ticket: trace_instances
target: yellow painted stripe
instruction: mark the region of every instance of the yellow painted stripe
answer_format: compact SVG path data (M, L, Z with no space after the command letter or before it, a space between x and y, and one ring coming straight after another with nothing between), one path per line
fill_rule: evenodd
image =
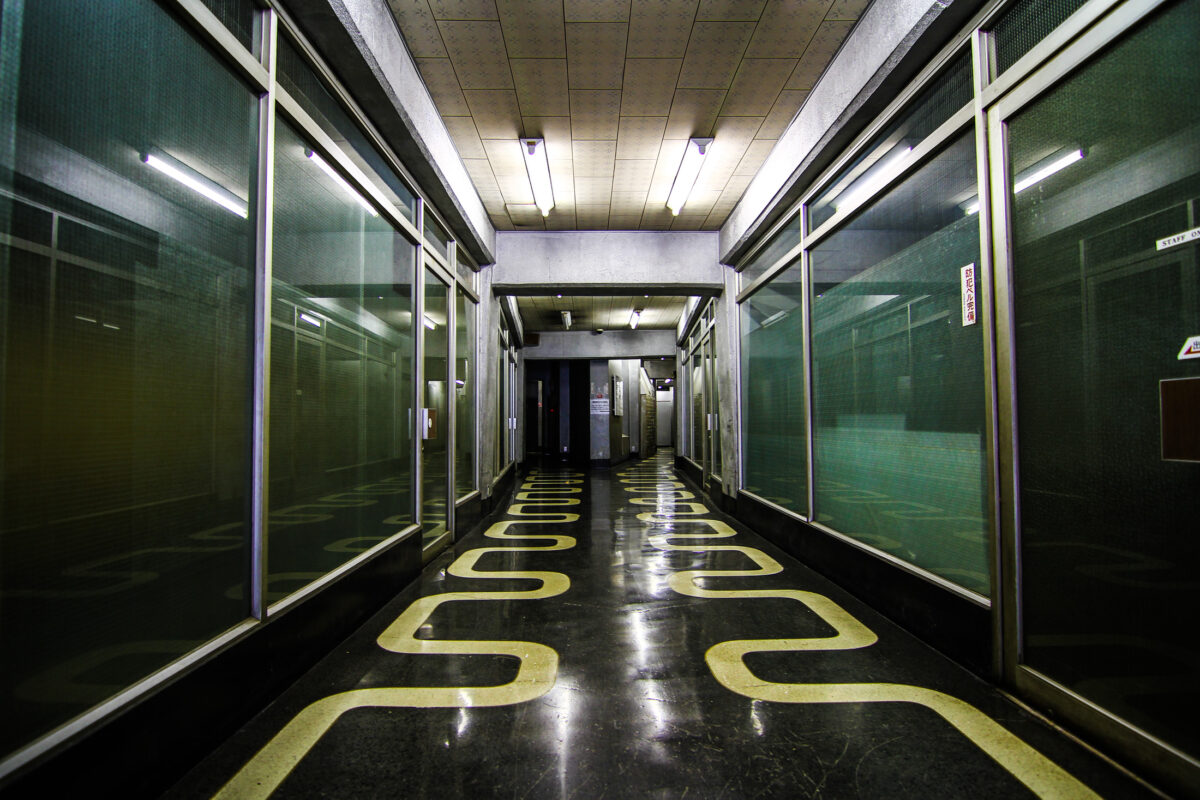
M555 519L525 519L500 521L489 527L484 536L495 539L549 541L548 545L475 548L464 553L446 569L456 577L480 579L521 579L541 581L540 587L525 590L452 592L418 598L376 639L379 645L393 653L417 654L508 655L520 660L518 673L510 683L494 686L426 687L388 687L352 690L322 698L303 709L252 758L214 797L221 798L266 798L271 794L345 711L367 707L478 707L511 705L536 699L552 689L557 678L558 654L553 648L531 641L439 640L416 638L417 631L444 602L545 599L567 592L571 580L562 573L543 571L491 571L476 569L478 560L489 553L503 553L564 550L576 546L574 536L509 532L514 525L557 524L579 520L577 514L552 513L541 515L524 511L524 507L549 504L541 501L510 507L509 512L527 516L551 516Z
M1092 790L971 704L949 695L923 687L886 683L809 684L768 682L754 675L743 660L748 653L854 649L869 646L878 640L874 633L832 600L817 593L786 589L722 590L702 588L695 583L699 579L777 574L782 568L776 560L756 548L698 543L678 544L681 539L727 538L737 533L719 519L672 519L676 512L660 510L637 515L640 520L653 523L692 523L708 525L712 532L672 532L648 536L650 543L659 549L704 552L736 551L745 554L756 566L750 570L688 570L674 573L667 582L676 593L701 598L785 598L800 601L837 632L831 637L723 641L709 648L704 658L715 678L729 690L755 700L798 704L903 702L917 704L933 710L1037 795L1047 798L1098 798ZM635 498L633 502L642 505L658 504L658 497Z

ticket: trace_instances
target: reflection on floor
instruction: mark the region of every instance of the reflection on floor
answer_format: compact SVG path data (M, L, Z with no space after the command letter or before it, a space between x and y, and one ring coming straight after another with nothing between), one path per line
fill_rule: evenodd
M1146 797L1145 789L790 558L716 514L673 473L669 452L611 473L534 472L522 483L506 517L430 563L423 577L176 786L169 797L731 797Z

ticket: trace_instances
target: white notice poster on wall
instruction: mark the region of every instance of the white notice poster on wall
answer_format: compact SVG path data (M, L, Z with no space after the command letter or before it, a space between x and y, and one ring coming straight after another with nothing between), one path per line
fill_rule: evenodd
M975 324L977 319L977 300L975 267L973 263L961 268L962 326L969 326Z
M605 397L591 398L591 414L601 414L606 415L610 412L609 398Z

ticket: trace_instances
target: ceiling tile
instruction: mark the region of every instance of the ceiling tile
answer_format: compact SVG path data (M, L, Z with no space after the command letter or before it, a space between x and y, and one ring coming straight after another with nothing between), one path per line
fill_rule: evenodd
M609 220L609 229L616 230L636 230L640 228L641 214L640 212L636 214L626 214L610 213Z
M799 58L824 18L833 0L769 0L745 54L749 58Z
M565 116L570 114L566 63L566 59L509 59L522 116Z
M574 175L569 162L557 162L551 165L551 182L554 195L556 208L573 208L575 203L574 188Z
M623 23L568 23L566 27L568 65L571 89L620 89L622 85L625 56L625 48L628 26Z
M656 157L666 125L666 117L620 117L616 149L616 157L620 159L640 159Z
M678 216L673 218L670 230L688 230L690 231L701 230L707 220L707 214L701 215L686 215L682 213Z
M575 195L577 214L581 207L603 204L607 206L610 201L612 185L612 177L583 177L576 175L575 180Z
M438 25L462 87L467 90L474 89L501 89L514 87L499 21L439 21Z
M732 175L737 176L753 176L757 171L775 144L774 140L756 140L750 144L739 163L734 169Z
M503 139L516 140L519 136L520 115L515 90L469 90L464 92L469 107L475 120L477 131L482 139Z
M474 120L468 116L449 116L442 119L461 157L465 159L487 158L486 154L475 127Z
M566 22L626 22L629 18L630 0L563 0Z
M576 140L573 145L573 169L576 177L602 177L611 180L614 173L614 162L616 151L616 142L609 140L583 141Z
M611 196L611 213L631 214L636 213L639 217L645 204L646 198L646 191L622 192L614 191Z
M621 111L622 116L658 116L671 107L676 84L683 59L629 58L625 62Z
M496 230L516 230L506 213L489 213L489 219Z
M765 139L778 139L786 129L809 94L809 91L784 90L780 94L756 135L756 138Z
M839 20L856 20L861 17L863 13L870 4L870 0L835 0L825 16L826 21Z
M696 6L694 0L657 0L657 2L637 2L632 6L627 56L632 57L647 57L680 58L684 56L691 32Z
M676 89L663 137L673 139L683 139L708 136L711 132L726 94L725 90L711 89Z
M617 139L621 95L620 91L571 90L570 94L572 135L578 139Z
M675 218L664 204L652 207L648 201L646 208L643 213L641 223L641 228L649 230L669 230L673 221Z
M518 174L496 175L496 180L506 204L513 204L524 205L533 204L534 200L527 176L523 173Z
M541 213L537 206L532 204L514 204L510 203L505 206L507 214L514 224L524 226L541 225L543 218Z
M523 117L524 136L532 138L543 138L546 143L548 161L570 161L572 157L571 124L569 115L559 117Z
M470 112L451 62L449 58L420 58L416 60L423 80L431 95L440 114L444 116L469 116Z
M414 58L435 57L445 57L447 53L435 20L426 0L387 0L410 52Z
M428 0L431 9L435 17L440 20L485 20L498 18L494 0Z
M732 117L720 116L714 126L714 146L709 158L726 159L732 158L735 148L737 153L735 162L740 159L746 148L755 137L758 130L761 126L761 118L755 117Z
M550 216L545 219L545 225L548 230L574 230L578 228L577 220L573 211L565 214L559 214L557 208L552 211Z
M679 88L727 89L735 73L747 45L755 29L755 24L748 22L697 22L694 26L678 82Z
M498 180L503 176L518 175L528 182L526 169L520 144L516 139L511 140L486 140L483 144L487 157Z
M696 21L757 21L761 16L766 0L700 0L696 16Z
M797 59L760 59L744 58L739 67L720 113L724 116L764 116L771 110L779 93L790 76L796 64Z
M562 5L561 0L496 0L507 52L510 58L566 58L566 51Z
M615 168L613 178L613 192L640 192L644 193L649 190L657 161L653 159L635 160L618 159L615 163Z
M598 205L590 206L577 206L576 211L576 220L580 229L606 229L608 225L609 215L609 209L607 205Z
M855 23L847 21L824 22L819 28L802 56L785 88L795 90L811 90Z

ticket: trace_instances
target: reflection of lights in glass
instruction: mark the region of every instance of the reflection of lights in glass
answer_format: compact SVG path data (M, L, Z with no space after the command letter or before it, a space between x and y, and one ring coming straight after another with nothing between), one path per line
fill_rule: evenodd
M424 326L430 330L436 330L437 324L426 315L423 319Z
M365 199L335 170L320 156L310 148L305 150L307 157L340 187L344 193L354 200L373 217L377 217L378 213L372 205Z
M633 310L630 317L629 324L632 329L636 329L640 319L640 314L641 312L637 310Z
M765 328L769 327L787 317L789 312L785 310L775 313L767 318L761 323L760 327Z
M89 323L94 324L98 323L96 319L84 316L79 315L75 315L75 319Z
M456 379L456 384L459 386L465 386L466 384L465 380L460 379Z
M248 205L229 190L179 161L158 151L143 154L142 159L146 164L221 206L243 218L248 218Z
M713 142L713 138L694 138L689 140L682 160L668 197L667 205L676 217L685 204L693 188L705 156Z
M321 319L310 315L306 313L302 313L298 316L300 320L319 328L323 323Z
M1046 179L1085 157L1083 151L1078 149L1069 152L1041 166L1028 171L1024 176L1018 176L1013 188L1014 195L1019 193ZM976 198L963 205L962 209L967 216L979 213L979 200Z
M911 146L900 149L895 149L886 157L879 160L868 173L870 177L860 186L839 198L834 205L835 212L858 205L872 195L890 181L899 172L899 168L906 157L912 150Z
M104 323L102 327L113 330L120 330L119 326L107 323Z

